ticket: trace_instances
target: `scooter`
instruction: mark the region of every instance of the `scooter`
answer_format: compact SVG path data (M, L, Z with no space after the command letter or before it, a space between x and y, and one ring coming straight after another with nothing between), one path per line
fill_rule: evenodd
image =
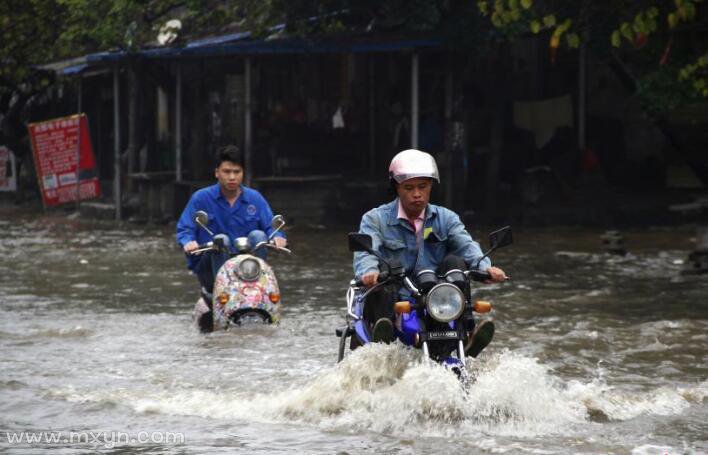
M273 231L266 241L261 242L251 248L246 236L234 239L235 251L231 248L231 240L224 234L215 234L207 227L209 219L206 212L198 211L195 215L195 222L212 236L213 240L200 246L190 254L200 254L211 250L229 257L219 269L215 276L213 293L209 294L204 288L195 306L193 315L196 324L203 333L251 323L274 324L280 320L282 301L277 279L272 269L266 261L253 254L261 248L268 248L279 252L292 253L288 248L279 247L272 241L274 236L286 223L281 215L274 216L272 220Z
M481 260L497 249L512 244L511 228L507 226L489 234L490 248L469 271L454 269L441 276L430 270L423 270L409 277L401 265L393 261L387 261L377 252L373 250L371 235L350 232L348 239L350 252L364 251L377 257L384 270L380 273L377 284L368 289L357 279L351 281L346 296L347 305L346 326L336 329L336 334L339 338L338 363L345 357L347 338L353 337L350 344L351 349L370 343L372 338L369 323L363 319L365 298L380 287L392 283L408 290L412 297L395 303L394 335L402 344L423 350L424 356L449 368L463 380L466 370L465 345L475 326L474 313L485 313L491 311L491 304L486 301L472 299L472 281L485 281L490 279L489 273L477 270Z

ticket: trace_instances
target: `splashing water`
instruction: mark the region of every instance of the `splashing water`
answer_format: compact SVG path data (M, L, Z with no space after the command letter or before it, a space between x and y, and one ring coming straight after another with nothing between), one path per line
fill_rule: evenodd
M202 416L208 418L270 423L297 422L314 425L325 430L366 431L397 434L403 437L478 437L482 435L535 437L570 432L590 422L589 411L602 412L611 420L627 420L642 414L666 415L678 413L706 397L706 383L692 390L672 390L663 387L645 394L627 394L610 388L597 381L585 384L575 381L565 384L535 359L508 351L468 365L471 383L466 391L454 373L436 364L423 361L420 352L395 344L366 346L355 351L341 363L317 375L303 385L269 393L246 393L235 388L214 391L189 388L156 391L151 389L84 392L69 389L57 394L73 401L92 401L131 406L136 412Z

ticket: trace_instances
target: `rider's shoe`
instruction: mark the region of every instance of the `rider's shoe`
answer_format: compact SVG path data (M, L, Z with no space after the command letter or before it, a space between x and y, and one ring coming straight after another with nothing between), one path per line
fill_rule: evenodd
M492 340L495 329L493 321L486 321L482 322L476 326L474 332L469 338L465 348L465 355L471 357L477 357L481 352Z
M373 328L372 335L372 342L382 342L387 344L392 342L394 337L393 325L390 319L386 318L379 318L376 322Z

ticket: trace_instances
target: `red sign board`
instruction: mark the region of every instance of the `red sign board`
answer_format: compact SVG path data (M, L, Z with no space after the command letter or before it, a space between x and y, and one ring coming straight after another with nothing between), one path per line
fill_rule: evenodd
M81 200L100 197L100 187L97 175L95 160L89 134L88 118L82 114L29 124L29 130L36 169L43 200L45 207L76 201L77 193ZM77 188L77 167L79 184ZM80 149L78 146L80 134Z

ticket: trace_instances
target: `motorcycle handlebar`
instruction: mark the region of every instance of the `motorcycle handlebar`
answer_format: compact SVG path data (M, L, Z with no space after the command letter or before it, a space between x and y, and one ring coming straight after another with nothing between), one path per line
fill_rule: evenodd
M377 278L376 285L381 284L389 280L389 273L386 271L382 272L380 272ZM355 278L354 281L354 285L358 287L362 287L365 286L363 282L360 278Z
M468 273L470 278L475 281L482 282L486 281L491 279L491 275L487 272L478 271L476 270L469 270Z
M474 270L470 270L465 273L469 278L475 281L482 282L486 281L491 280L491 276L489 272L483 271ZM380 284L392 278L387 271L379 273L376 284ZM360 278L354 279L354 284L359 287L364 286L364 284Z

